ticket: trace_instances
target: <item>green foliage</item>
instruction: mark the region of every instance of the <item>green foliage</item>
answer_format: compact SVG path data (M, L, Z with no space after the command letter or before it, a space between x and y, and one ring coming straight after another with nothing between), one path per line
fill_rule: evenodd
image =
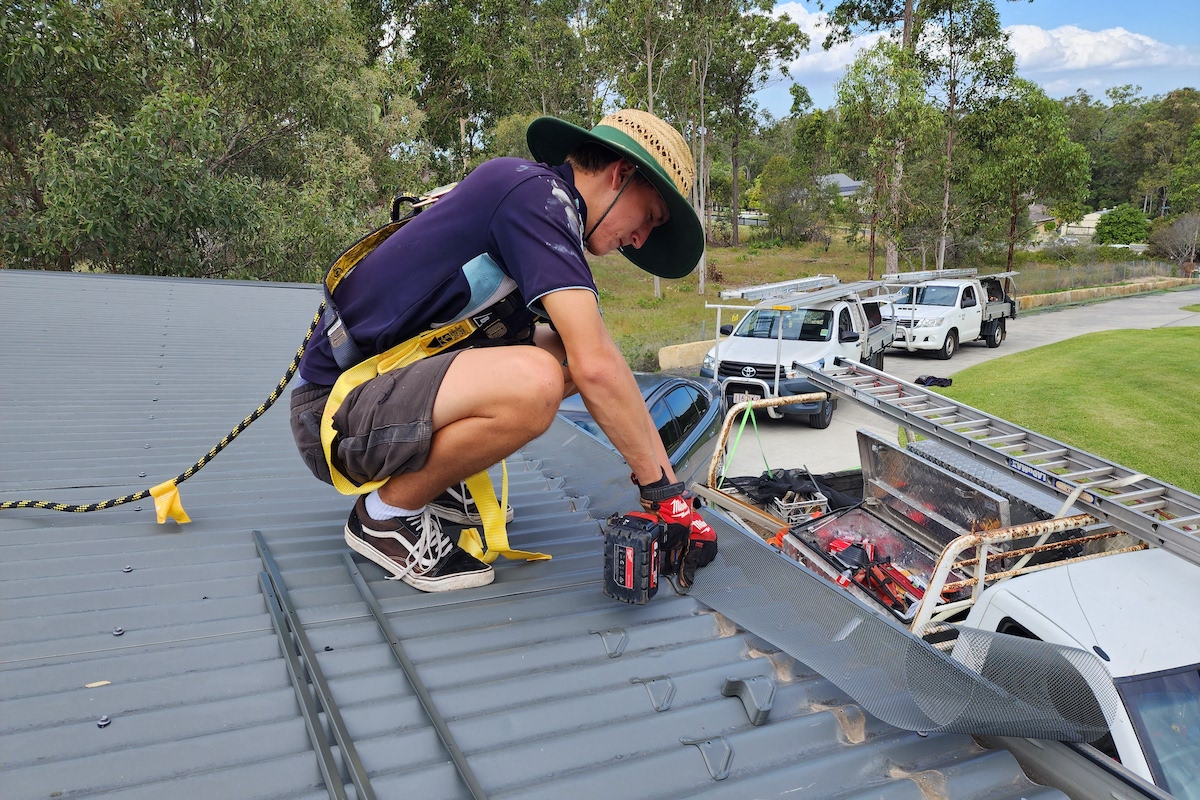
M1008 261L1011 265L1015 245L1030 233L1027 208L1033 202L1044 202L1051 205L1065 201L1081 201L1086 191L1088 172L1087 150L1069 139L1066 119L1059 105L1034 84L1019 79L1013 81L1011 90L991 101L964 126L980 157L972 178L971 191L982 208L990 208L1007 218Z
M1150 223L1139 209L1127 204L1123 204L1100 216L1096 228L1094 239L1095 244L1128 244L1136 242L1145 242L1150 230Z
M0 18L5 53L0 62L13 102L3 117L4 162L0 162L0 193L13 201L0 218L0 262L13 266L68 270L78 265L115 272L312 280L339 251L380 220L380 210L395 189L415 190L425 159L418 128L421 118L410 98L411 70L404 60L370 61L367 47L379 34L339 0L224 0L80 5L66 0L45 0L13 9Z

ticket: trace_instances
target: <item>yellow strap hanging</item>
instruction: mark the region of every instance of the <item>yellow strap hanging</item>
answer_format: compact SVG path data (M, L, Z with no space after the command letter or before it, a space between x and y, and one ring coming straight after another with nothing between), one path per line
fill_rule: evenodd
M506 509L508 498L508 476L506 463L501 461L502 479L501 500L497 503L494 486L487 472L482 471L465 479L467 487L475 501L483 523L486 551L477 528L466 528L460 533L459 547L484 563L492 563L500 555L510 560L523 559L527 561L549 560L552 556L545 554L511 549L506 530Z
M385 373L411 364L425 357L436 354L471 335L477 328L469 319L430 331L401 343L379 355L366 359L342 373L336 382L324 406L320 429L323 452L335 487L340 493L348 495L366 494L382 486L387 479L356 484L340 472L331 454L336 433L333 427L333 417L350 392L357 386Z

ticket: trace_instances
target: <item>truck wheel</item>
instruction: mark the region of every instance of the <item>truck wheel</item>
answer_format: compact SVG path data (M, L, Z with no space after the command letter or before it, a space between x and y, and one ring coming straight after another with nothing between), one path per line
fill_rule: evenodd
M989 324L989 328L985 338L985 342L988 348L995 348L999 346L1004 338L1003 331L1003 321L997 320Z
M809 426L814 429L823 429L828 428L831 422L833 414L833 401L827 398L822 404L818 412L808 416Z
M958 335L956 330L952 329L947 335L942 347L936 352L936 357L941 360L949 360L953 355L957 348L958 342Z

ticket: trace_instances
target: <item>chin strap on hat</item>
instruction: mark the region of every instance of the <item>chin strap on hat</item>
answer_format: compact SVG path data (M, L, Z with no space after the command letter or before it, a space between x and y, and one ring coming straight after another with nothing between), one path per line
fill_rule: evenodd
M611 211L624 191L638 171L636 164L619 189L616 195L606 210L600 215L595 224L591 229L583 238L585 244L602 222Z

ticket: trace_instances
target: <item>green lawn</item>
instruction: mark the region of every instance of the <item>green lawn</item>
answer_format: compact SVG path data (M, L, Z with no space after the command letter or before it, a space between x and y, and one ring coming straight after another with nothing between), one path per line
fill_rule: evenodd
M1200 328L1167 328L1152 330L1124 330L1090 334L990 361L955 374L952 387L940 391L949 397L1192 492L1200 491Z
M1193 305L1182 307L1181 310L1192 312L1197 313L1195 312L1200 312L1200 304L1196 304L1198 305Z

